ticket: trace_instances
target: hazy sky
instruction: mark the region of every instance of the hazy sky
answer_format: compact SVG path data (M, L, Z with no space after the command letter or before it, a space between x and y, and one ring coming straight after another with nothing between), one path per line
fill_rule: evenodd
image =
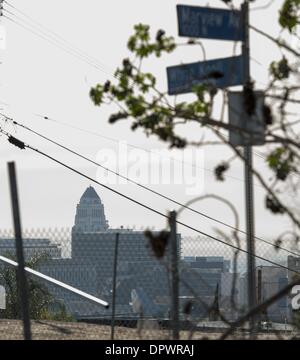
M110 126L107 121L109 114L116 109L108 107L96 108L89 98L89 89L94 84L105 81L128 53L126 43L134 25L141 22L149 24L155 31L163 27L170 35L177 36L176 4L223 6L221 1L181 0L151 0L105 1L89 0L82 2L50 0L39 1L35 0L10 0L9 2L99 61L103 72L61 50L46 41L5 18L0 21L6 32L6 48L0 51L0 100L7 104L0 104L4 113L95 160L100 150L113 150L116 154L119 148L116 143L44 120L35 114L42 114L51 118L149 149L167 148L154 137L148 138L141 131L135 132L130 131L130 120ZM21 151L7 143L6 138L0 137L0 228L10 228L12 223L6 163L11 160L16 160L23 228L73 226L76 205L81 195L90 182L28 150ZM203 167L204 187L202 194L216 193L232 201L239 211L241 226L244 229L244 202L243 167L237 161L227 175L232 176L224 183L215 182L212 171L214 166L231 154L224 146L211 146L205 148L203 154L204 162L196 165ZM160 228L165 224L165 220L95 185L104 204L107 217L111 226L133 226L140 227L148 225ZM267 83L267 67L270 61L281 56L277 48L270 42L251 31L251 71L258 87ZM147 62L146 66L158 76L160 88L166 89L166 66L202 60L201 48L193 47L189 49L185 47L161 59ZM288 228L288 224L283 217L273 217L265 209L262 201L264 193L260 186L255 186L256 216L257 235L269 238ZM93 177L97 177L97 168L28 133L18 130L17 135L22 139ZM251 23L273 35L278 33L277 19L279 5L283 2L276 0L269 9L251 12ZM172 204L133 186L117 184L113 187L146 203L163 212L176 207ZM198 209L221 220L233 224L233 218L229 208L213 200L207 200L194 205ZM208 58L232 56L232 42L203 41ZM187 194L185 185L152 185L156 189L182 202L189 200L193 197ZM215 224L185 210L181 220L212 234ZM202 134L201 129L189 128L185 131L191 138L199 140ZM266 171L263 159L255 157L255 162L261 171ZM14 15L22 16L17 10L5 5ZM262 0L255 3L253 7L270 3ZM185 234L194 235L191 231L180 229ZM13 127L6 125L7 130L14 131ZM7 14L10 18L20 21L12 15Z

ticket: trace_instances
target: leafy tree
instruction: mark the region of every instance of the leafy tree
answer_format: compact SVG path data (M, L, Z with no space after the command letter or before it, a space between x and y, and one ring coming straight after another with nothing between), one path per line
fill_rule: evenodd
M70 321L73 318L67 313L64 305L60 303L59 310L55 312L51 312L50 309L52 305L57 303L45 285L40 281L31 276L27 276L27 280L29 297L29 307L30 319L39 320L43 319L52 320ZM6 309L1 312L3 318L12 319L21 319L21 310L19 300L17 278L16 279L17 272L16 268L5 265L1 265L0 270L0 282L5 288L7 293L6 296ZM37 269L45 261L50 257L46 254L39 254L27 260L25 266L26 266L32 269ZM6 257L16 261L16 256L9 252Z
M180 96L171 97L165 91L158 88L155 75L143 69L145 59L152 57L158 58L174 51L180 46L190 46L203 45L200 41L193 39L188 40L184 43L176 43L175 38L171 36L167 36L164 30L160 29L152 37L149 25L137 24L134 28L134 33L129 39L127 45L131 55L123 60L121 65L115 72L116 80L98 84L90 90L90 97L96 106L110 105L115 104L119 109L109 117L109 122L113 124L121 120L129 120L133 131L139 128L143 129L147 136L154 135L166 143L172 148L184 148L188 146L206 146L204 139L196 142L181 135L179 125L192 123L199 126L199 138L203 139L201 132L208 129L218 140L227 145L232 151L234 156L227 160L222 159L221 164L217 166L215 172L217 180L224 181L226 172L229 168L230 162L238 160L245 161L243 153L240 149L232 147L224 133L224 130L246 131L241 129L234 128L224 120L224 112L220 118L213 117L213 110L218 96L223 99L223 108L225 108L227 99L227 90L219 90L207 82L196 84L193 89L193 99L188 101ZM281 28L280 34L274 37L251 25L251 29L270 41L281 50L282 58L278 61L273 61L269 67L269 83L265 90L265 98L269 101L269 105L265 105L263 110L266 127L266 140L265 153L266 163L273 175L271 180L265 177L256 169L252 168L253 174L266 191L265 204L266 208L274 214L283 214L288 216L298 238L300 227L300 218L298 212L285 200L283 195L287 190L297 192L297 186L296 177L299 177L300 153L299 133L297 128L298 120L293 118L296 114L292 111L296 105L300 103L296 96L299 89L299 53L297 48L293 48L284 38L298 39L298 31L300 4L300 0L282 0L281 9L278 16L278 23ZM255 81L253 80L244 86L244 100L246 110L250 115L255 108ZM215 72L209 74L207 78L219 78L222 74ZM234 1L222 1L234 9ZM259 6L258 1L251 1Z

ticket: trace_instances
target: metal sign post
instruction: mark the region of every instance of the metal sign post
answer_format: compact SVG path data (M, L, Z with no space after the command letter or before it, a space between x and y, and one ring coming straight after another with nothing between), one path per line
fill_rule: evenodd
M248 304L249 310L253 309L256 305L256 287L255 264L255 259L254 254L255 254L254 231L254 205L253 191L252 160L252 146L247 144L244 148L245 168L245 187L246 219L247 241L247 252L248 250L247 258L248 288ZM242 6L242 10L244 15L245 39L243 43L243 52L245 68L244 71L246 80L245 85L250 81L250 57L249 34L249 2L246 0ZM250 318L250 330L254 328L255 324L255 318Z
M170 241L171 263L171 277L172 284L171 282L172 295L171 306L172 332L172 336L173 340L179 340L179 285L178 262L178 247L177 240L176 217L176 212L172 211L169 218L170 226Z
M244 0L241 10L216 9L182 5L177 6L178 23L180 36L237 41L242 41L243 46L242 55L229 58L218 59L170 67L167 70L169 95L174 95L192 92L195 85L206 83L212 84L219 89L237 85L247 86L250 81L250 59L249 36L249 0ZM259 121L254 124L253 117L249 116L245 110L243 100L239 110L240 115L231 118L231 122L244 123L240 130L249 130L253 132L250 137L241 132L232 134L231 143L235 146L244 146L245 169L245 190L248 263L248 304L249 310L255 307L256 303L255 255L254 236L253 178L252 173L252 146L264 144L264 124ZM253 329L256 321L251 318L249 326ZM258 95L258 105L262 101ZM232 94L232 98L237 96Z

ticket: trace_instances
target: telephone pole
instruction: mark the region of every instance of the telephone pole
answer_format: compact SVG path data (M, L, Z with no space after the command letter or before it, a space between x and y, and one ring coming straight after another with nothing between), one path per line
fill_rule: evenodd
M254 254L255 254L254 231L254 198L253 194L252 155L252 146L249 145L244 146L245 170L245 193L246 215L247 245L247 249L248 253L247 257L248 289L248 309L251 310L256 306L256 287L255 264L255 259ZM244 86L246 87L251 81L250 72L250 54L249 31L249 4L248 0L243 3L242 8L244 19L244 23L245 39L243 43L243 56L244 62L245 82ZM255 327L255 319L251 318L250 321L250 331ZM251 121L251 117L245 119L245 121Z

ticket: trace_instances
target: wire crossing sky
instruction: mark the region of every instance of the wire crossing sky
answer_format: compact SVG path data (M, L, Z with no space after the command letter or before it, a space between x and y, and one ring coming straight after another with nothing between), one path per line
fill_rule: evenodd
M14 137L10 134L0 128L0 132L8 137L8 141L15 146L22 150L27 148L55 162L73 172L87 179L116 194L117 195L122 197L129 201L134 203L139 206L144 208L166 219L169 219L169 216L149 206L144 203L137 200L98 181L83 173L79 171L73 167L55 158L44 152L29 145ZM217 238L191 226L187 224L177 220L176 221L177 224L189 229L217 242L234 249L247 254L250 253L244 249ZM256 254L251 254L256 258L264 261L287 270L298 272L283 265L271 260Z
M71 149L64 145L58 143L57 141L53 140L46 136L41 134L30 128L22 124L21 124L14 120L9 118L2 114L8 122L9 120L15 125L25 129L46 140L58 146L63 149L72 153L95 165L100 167L138 186L147 191L154 193L154 194L163 198L178 205L183 208L187 209L199 215L207 218L224 226L241 233L246 234L245 231L237 228L197 210L179 202L176 199L168 197L161 193L154 190L116 172L104 166L98 162L96 162L77 152ZM254 238L262 242L278 249L278 250L282 250L292 255L299 256L300 254L279 245L276 245L268 241L258 237Z
M0 21L6 32L6 49L0 51L0 99L9 104L19 104L13 109L2 103L6 114L14 118L24 118L23 107L33 109L40 114L51 114L51 119L69 119L70 128L59 129L43 119L32 115L26 118L25 125L56 140L62 144L67 144L77 152L93 159L100 148L104 146L114 149L117 143L107 145L95 138L83 138L81 131L72 132L71 127L104 135L108 138L125 140L131 145L152 150L166 146L154 138L148 138L141 132L132 132L128 122L113 126L106 123L112 109L97 109L90 100L89 91L92 86L113 76L114 71L128 54L126 44L135 24L140 23L149 24L154 31L163 27L169 35L177 36L176 5L180 3L192 5L204 5L195 0L161 2L157 0L151 2L134 0L129 4L114 0L105 5L105 12L101 2L87 1L85 7L75 7L72 1L44 1L42 5L34 1L9 0L4 2L4 16ZM57 167L47 165L33 155L12 150L8 145L1 146L1 156L4 160L0 167L1 175L0 193L1 227L9 227L12 222L8 214L9 200L6 194L7 185L5 161L16 160L23 182L22 201L24 226L34 226L30 212L34 214L39 226L63 226L72 224L76 200L88 183L79 179L70 184L67 176ZM231 178L242 179L243 173L240 165L235 165L228 174L226 182L221 184L215 182L209 173L205 178L205 192L228 196L240 212L241 228L244 228L243 181L230 181ZM251 73L259 83L266 83L268 65L274 58L282 56L271 43L252 31L251 43L253 58ZM203 57L199 47L177 49L176 53L149 64L146 69L158 76L158 87L166 89L166 67L184 62L194 61ZM101 196L112 224L144 224L143 215L138 211L129 214L122 212L115 200L103 193ZM261 234L261 238L270 239L285 229L286 219L279 217L272 228L267 225L272 217L258 204L256 216L257 233ZM263 9L251 12L251 25L271 34L277 31L275 21L266 22L266 10L271 20L277 16L278 6L276 1L267 10ZM222 146L208 146L205 150L205 169L209 172L230 152ZM184 186L162 186L157 187L157 192L164 194L169 198L174 198L183 204L192 198L185 193ZM229 44L203 41L208 59L218 57L221 53L230 56L233 48ZM212 214L227 224L233 223L231 215L216 203L209 201L205 206L205 213ZM165 210L169 208L168 200L156 199L150 194L141 196L148 202ZM39 185L45 184L58 193L56 199L61 199L61 205ZM198 224L199 214L190 215L187 211L183 216L189 223ZM95 169L79 161L78 168L88 171L93 177ZM197 140L197 131L193 127L181 130ZM264 191L259 188L255 194L256 203L260 204ZM162 222L151 217L153 227L162 227ZM210 1L210 6L222 7L221 1ZM200 225L208 232L211 226L208 221ZM34 140L37 145L50 150L42 141ZM259 165L264 172L265 166L262 158ZM35 187L35 195L30 197L30 190ZM59 153L54 149L55 157ZM216 140L208 137L210 141Z

